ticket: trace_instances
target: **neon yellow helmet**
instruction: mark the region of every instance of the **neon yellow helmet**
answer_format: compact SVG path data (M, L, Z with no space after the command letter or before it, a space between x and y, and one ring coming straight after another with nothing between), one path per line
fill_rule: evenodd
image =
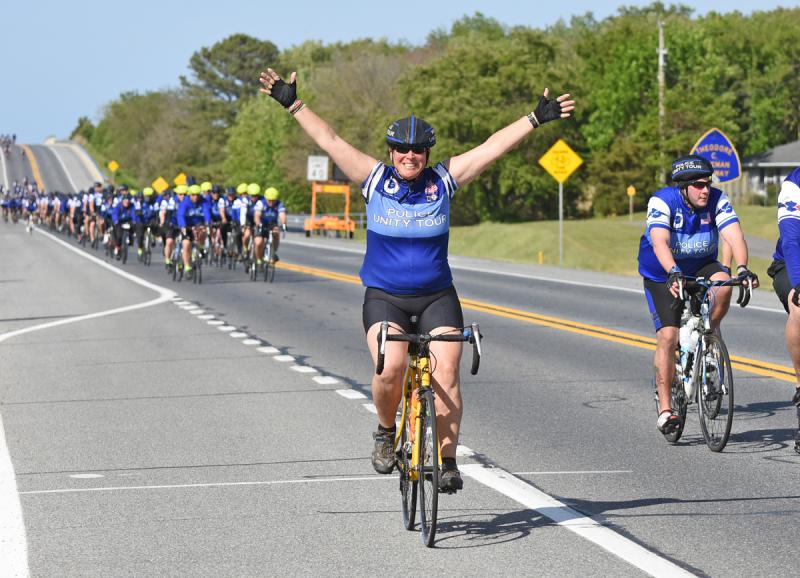
M189 189L187 185L183 184L179 185L177 185L174 190L175 193L179 195L183 195L187 193Z
M247 193L252 196L256 196L261 194L261 187L256 183L250 183L247 187Z
M236 191L238 195L241 195L246 193L248 188L248 184L246 183L240 183L237 187Z
M276 188L272 187L270 187L265 190L264 195L266 199L272 201L272 200L276 200L280 197L279 192Z
M204 181L206 182L201 183L200 188L201 192L205 193L206 192L211 191L211 190L213 186L211 182L207 181Z
M130 196L134 197L138 195L138 190L134 189L130 189L129 193L130 195Z
M201 193L201 188L199 185L195 184L188 187L188 194L191 195L197 195Z
M154 189L150 187L145 187L142 192L143 194L143 196L148 197L153 195L154 193Z

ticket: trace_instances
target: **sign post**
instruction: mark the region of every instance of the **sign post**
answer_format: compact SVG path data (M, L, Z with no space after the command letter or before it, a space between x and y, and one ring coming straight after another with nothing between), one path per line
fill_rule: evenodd
M634 186L630 185L627 189L627 194L629 198L629 220L632 221L633 219L633 211L634 197L636 193L636 190Z
M564 249L563 242L563 184L579 166L583 163L583 159L561 138L539 159L539 163L559 184L559 265L563 266Z

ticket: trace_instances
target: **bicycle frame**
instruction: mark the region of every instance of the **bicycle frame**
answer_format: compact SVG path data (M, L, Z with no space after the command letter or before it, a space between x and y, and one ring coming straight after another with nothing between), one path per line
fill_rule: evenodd
M426 389L432 389L429 352L422 353L410 350L414 345L409 346L409 362L405 372L404 381L403 397L401 403L402 409L400 425L397 431L392 451L397 451L403 433L408 422L409 412L413 421L413 430L408 432L412 447L412 457L408 474L411 481L419 481L419 465L420 447L418 441L421 437L420 402L421 393ZM438 464L441 468L441 445L440 440L436 439L439 446Z

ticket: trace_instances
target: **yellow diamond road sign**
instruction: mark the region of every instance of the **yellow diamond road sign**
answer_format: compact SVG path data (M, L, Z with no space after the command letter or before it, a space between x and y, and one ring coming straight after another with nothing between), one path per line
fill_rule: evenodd
M119 167L118 163L114 160L111 160L107 165L109 169L113 172L117 171Z
M540 164L557 182L562 183L567 180L576 169L583 163L583 159L561 138L538 160Z
M174 178L173 183L176 185L185 185L187 181L187 176L185 173L181 172Z
M633 186L631 185L627 187L627 195L630 197L634 197L636 194L636 188Z
M169 183L162 177L158 177L157 179L152 182L151 186L156 192L160 194L169 187Z

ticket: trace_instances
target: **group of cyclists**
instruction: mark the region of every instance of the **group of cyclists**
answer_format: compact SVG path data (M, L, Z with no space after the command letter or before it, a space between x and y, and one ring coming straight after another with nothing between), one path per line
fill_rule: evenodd
M0 147L5 155L8 156L10 155L11 149L16 143L16 134L2 134L0 137Z
M543 124L570 117L576 105L568 93L551 99L546 88L532 111L496 132L479 146L429 167L429 157L437 139L432 125L414 116L398 119L385 132L388 162L381 161L347 143L297 96L296 73L286 82L271 68L260 75L262 91L281 105L320 148L325 151L351 180L360 184L367 211L367 248L360 274L364 286L363 327L374 364L378 355L378 333L383 323L389 321L389 333L438 334L463 331L463 315L447 259L451 203L456 193ZM95 184L93 190L64 195L28 192L20 197L18 192L3 197L4 215L8 196L12 207L50 219L62 213L71 233L94 242L99 236L112 234L115 254L123 241L118 226L133 224L140 254L145 230L157 231L163 240L165 265L170 268L179 238L184 270L191 277L190 247L195 243L206 248L209 236L244 254L244 247L254 247L255 266L262 266L265 242L270 234L277 250L279 226L285 229L286 213L276 189L252 183L231 187L192 182L156 194L150 187L139 191ZM712 186L713 166L703 157L691 155L676 159L672 165L672 184L656 192L649 201L646 228L640 242L639 268L657 337L655 368L660 411L656 425L663 434L674 430L678 421L669 396L683 302L677 299L685 276L706 276L716 280L731 279L731 269L717 259L721 239L729 245L738 265L736 276L752 289L758 286L758 277L748 269L747 247L735 211L723 192ZM787 344L799 377L800 368L800 168L787 178L779 200L779 226L781 235L770 275L775 277L775 289L790 316L786 328ZM454 342L431 342L430 349L437 362L432 372L442 459L441 490L451 492L464 487L455 459L462 413L459 367L463 344ZM372 377L372 393L378 416L372 455L372 465L378 473L391 474L396 464L396 416L406 362L407 344L396 341L385 344L383 372ZM711 321L717 329L730 305L730 288L716 288ZM794 397L800 420L800 388ZM800 431L796 448L800 450Z
M186 183L156 193L152 187L135 190L124 184L117 187L95 182L92 188L72 193L38 191L34 182L14 183L7 189L0 188L0 204L4 221L16 222L22 218L30 226L34 222L75 237L78 242L97 248L102 245L113 258L120 259L123 253L123 242L136 243L138 257L144 257L146 239L152 248L160 236L163 247L165 267L169 270L178 265L189 280L193 275L193 264L189 254L193 242L205 258L211 252L217 259L243 260L257 271L264 267L265 247L268 242L272 245L269 258L276 262L281 230L286 231L286 210L275 187L267 187L264 191L258 183L242 183L237 187L223 187L208 181L198 184L190 177ZM174 263L176 240L180 249L180 263Z

